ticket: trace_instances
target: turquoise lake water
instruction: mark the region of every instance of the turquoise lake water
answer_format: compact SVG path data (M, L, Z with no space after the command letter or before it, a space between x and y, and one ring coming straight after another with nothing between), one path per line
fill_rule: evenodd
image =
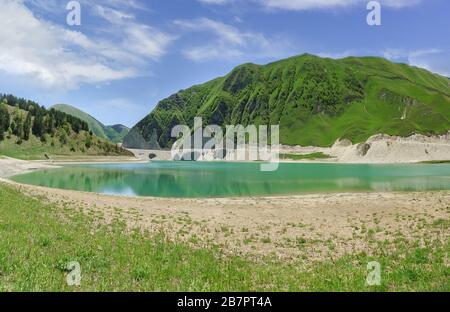
M266 196L332 192L405 191L450 190L450 164L438 164L434 165L422 164L390 165L291 163L281 163L278 170L271 172L261 172L259 163L194 162L173 162L155 161L144 164L106 164L66 166L62 168L37 171L13 177L15 182L69 190L75 190L107 194L135 196L178 197L223 197L246 196Z

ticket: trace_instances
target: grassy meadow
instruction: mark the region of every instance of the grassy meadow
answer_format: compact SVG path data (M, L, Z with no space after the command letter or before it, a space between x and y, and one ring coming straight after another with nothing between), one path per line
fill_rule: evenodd
M421 241L411 241L399 234L394 243L372 240L368 234L368 242L375 251L370 255L364 253L345 256L341 258L314 263L306 269L295 262L280 262L269 258L256 261L235 256L225 256L218 246L195 248L185 243L167 240L162 232L156 235L127 228L120 216L111 222L105 222L102 215L82 213L74 204L61 203L57 206L50 204L43 198L30 198L11 187L0 183L0 291L450 291L448 259L449 241L443 242L433 239L431 233L447 231L449 220L441 220L421 225L429 228L430 236L424 236ZM374 260L380 262L382 267L381 286L366 286L367 263ZM75 260L81 264L82 279L80 286L68 286L66 282L67 264Z
M46 155L52 159L68 158L72 159L83 156L124 156L131 157L134 155L125 150L116 148L116 146L103 139L94 136L90 136L88 132L82 132L78 134L73 133L69 136L65 135L63 140L58 136L52 137L47 134L44 142L31 134L29 141L24 141L17 145L18 137L12 136L0 142L0 155L6 156L18 159L27 160L46 160Z
M321 152L315 152L317 153L303 154L280 154L280 159L287 160L321 160L330 159L333 157L332 156L325 154Z

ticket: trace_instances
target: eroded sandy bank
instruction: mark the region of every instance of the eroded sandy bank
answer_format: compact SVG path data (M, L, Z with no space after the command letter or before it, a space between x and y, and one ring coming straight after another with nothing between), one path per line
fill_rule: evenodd
M379 134L373 136L363 143L359 144L353 144L347 140L338 140L332 147L298 146L289 146L281 145L279 150L280 154L290 154L305 155L319 152L331 156L329 159L311 160L303 160L295 162L328 162L351 163L368 163L372 164L381 163L410 163L430 161L437 161L450 160L450 132L445 135L437 136L432 136L414 135L407 137L398 137ZM151 153L155 160L171 160L172 156L170 151L158 150L148 150L130 149L139 159L148 159ZM208 153L203 157L208 160L214 160L213 153ZM248 156L248 146L247 148L247 158ZM256 146L253 150L257 151Z

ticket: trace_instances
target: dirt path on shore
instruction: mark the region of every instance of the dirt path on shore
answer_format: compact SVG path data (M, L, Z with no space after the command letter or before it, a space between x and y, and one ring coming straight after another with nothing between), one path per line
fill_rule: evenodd
M283 197L257 198L186 199L136 198L113 196L21 185L9 181L2 180L26 194L45 198L50 202L63 206L68 204L88 214L97 216L105 223L117 218L126 221L129 227L144 229L154 233L164 233L174 240L181 240L199 247L217 245L226 253L254 257L272 256L277 259L303 261L310 264L312 260L335 259L345 254L365 251L369 254L375 246L374 242L382 242L389 246L389 242L399 238L420 241L426 231L431 231L424 224L447 224L450 216L450 191L410 193L323 194ZM444 230L434 232L435 239L448 240L450 233Z

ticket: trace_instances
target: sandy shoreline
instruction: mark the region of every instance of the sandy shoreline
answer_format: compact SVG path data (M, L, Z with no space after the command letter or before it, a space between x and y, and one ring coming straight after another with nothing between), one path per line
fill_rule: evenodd
M41 169L54 168L58 168L58 166L53 164L49 162L35 161L28 161L20 160L12 158L2 157L4 158L0 158L0 178L5 178L24 173L30 172Z
M9 184L30 196L43 198L62 207L68 205L90 215L97 215L104 223L118 218L125 221L129 227L142 229L154 233L163 233L176 241L181 240L199 247L217 245L227 254L247 256L256 259L269 256L288 261L305 259L305 264L315 260L334 259L346 254L364 251L370 253L369 238L388 243L396 239L398 233L410 240L420 240L426 228L422 225L450 219L450 191L398 193L363 193L321 194L281 197L267 197L184 199L131 197L113 196L24 185L19 184L0 178L0 182ZM443 241L449 238L450 232L434 232L435 238Z
M58 168L64 165L79 164L96 164L100 163L104 164L125 163L145 163L149 161L138 158L110 157L87 157L75 159L56 160L46 161L37 160L35 161L28 161L2 156L0 156L0 178L6 178L42 169Z

